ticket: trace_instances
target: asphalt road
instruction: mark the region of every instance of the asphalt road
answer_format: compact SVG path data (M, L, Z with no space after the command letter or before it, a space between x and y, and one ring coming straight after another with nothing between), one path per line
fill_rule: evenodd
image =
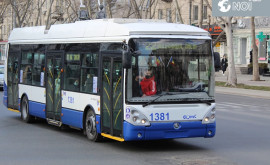
M0 165L40 165L44 164L67 165L79 165L83 164L96 165L189 165L265 165L270 164L270 101L268 100L240 96L220 94L216 94L217 108L217 133L215 137L210 139L198 138L155 141L143 142L126 142L122 143L110 140L99 143L89 142L81 131L71 129L61 130L58 128L47 124L43 121L38 121L32 124L26 124L20 120L20 114L8 111L2 104L2 91L0 94Z

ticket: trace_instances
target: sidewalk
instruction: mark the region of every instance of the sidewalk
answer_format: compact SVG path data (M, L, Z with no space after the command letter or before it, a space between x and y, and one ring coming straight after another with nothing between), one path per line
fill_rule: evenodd
M261 98L270 99L270 92L268 91L257 90L245 89L238 88L222 87L218 87L217 85L216 89L216 93L231 94L244 96L248 96L252 97ZM260 76L261 81L253 81L252 78L253 78L252 75L248 75L238 74L237 77L237 83L239 84L243 84L251 86L263 86L270 87L270 77L268 77ZM223 82L227 82L227 74L226 74L223 76L221 72L216 72L215 75L215 80L218 81Z
M262 81L253 81L252 78L253 80L253 75L243 74L237 74L237 83L239 84L243 84L251 86L263 86L270 87L270 77L268 77L260 76L260 80ZM221 72L216 72L215 75L215 80L218 81L223 82L227 82L227 78L228 74L227 76L228 73L225 72L225 73L224 77Z

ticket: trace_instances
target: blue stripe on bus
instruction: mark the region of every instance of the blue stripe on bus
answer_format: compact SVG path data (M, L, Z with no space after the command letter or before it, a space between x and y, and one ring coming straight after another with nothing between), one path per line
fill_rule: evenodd
M83 112L79 111L72 110L70 109L62 108L62 113L63 115L61 119L63 124L69 125L75 127L83 129ZM100 116L101 115L96 115L96 122L97 126L96 124L97 133L101 133Z
M82 130L83 126L83 112L81 111L77 111L69 109L63 108L62 109L62 113L63 115L61 119L63 124L69 125L77 128L81 128Z
M7 90L7 86L5 82L4 81L4 85L3 90L4 90L3 95L3 103L7 108L8 104L8 99Z
M101 133L101 125L100 122L101 124L100 119L100 115L96 115L96 125L97 133Z
M29 113L30 115L45 119L46 117L45 108L45 104L35 102L29 101Z
M151 126L146 127L144 126L135 126L127 122L124 122L123 130L124 134L124 137L125 141L138 140L148 140L169 139L179 138L198 137L204 137L206 138L215 136L216 125L215 123L211 124L204 124L203 125L201 121L196 121L192 122L182 122L180 123L181 127L179 129L175 129L174 126L174 122L168 123L151 123ZM212 133L211 135L207 135L210 130ZM139 138L138 134L140 134Z
M21 100L22 99L18 98L18 106L19 104L18 109L21 113L21 108L20 110L21 106L20 103L21 105Z

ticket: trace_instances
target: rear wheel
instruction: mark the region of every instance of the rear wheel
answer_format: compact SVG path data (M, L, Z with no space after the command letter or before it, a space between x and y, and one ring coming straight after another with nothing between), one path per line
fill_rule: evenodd
M29 114L29 102L26 96L24 97L23 97L21 105L21 118L24 122L29 123L33 121L33 117Z
M95 113L91 110L89 110L86 115L85 124L85 132L87 136L88 139L92 141L95 141L96 142L101 140L101 135L98 133L97 132L96 126Z

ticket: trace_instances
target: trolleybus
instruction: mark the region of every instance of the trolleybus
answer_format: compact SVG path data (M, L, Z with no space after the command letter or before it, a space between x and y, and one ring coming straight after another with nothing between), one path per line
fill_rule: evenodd
M57 126L69 126L83 130L90 140L97 141L104 137L120 141L131 141L182 138L199 137L211 138L215 136L216 126L214 88L214 54L212 48L211 39L208 32L202 29L188 25L168 23L157 20L115 19L103 19L99 20L78 21L74 23L54 25L47 31L44 26L19 28L13 30L10 35L8 43L7 58L5 65L4 104L11 110L20 112L22 120L28 123L37 118L46 119L48 123Z

